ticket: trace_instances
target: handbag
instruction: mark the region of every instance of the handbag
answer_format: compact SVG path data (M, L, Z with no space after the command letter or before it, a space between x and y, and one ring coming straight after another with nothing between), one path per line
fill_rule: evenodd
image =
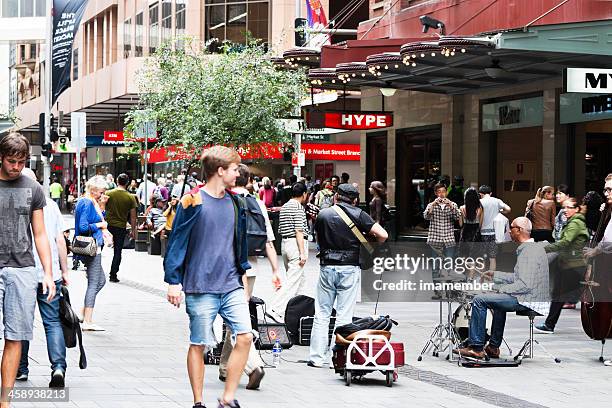
M74 348L78 345L80 352L79 367L84 370L87 366L87 361L82 339L82 334L78 317L71 307L70 298L68 290L65 286L62 286L61 291L61 295L59 299L59 315L66 347L69 348Z
M79 235L74 237L71 250L72 250L73 254L92 257L96 256L97 250L97 243L95 238L90 236L83 236Z

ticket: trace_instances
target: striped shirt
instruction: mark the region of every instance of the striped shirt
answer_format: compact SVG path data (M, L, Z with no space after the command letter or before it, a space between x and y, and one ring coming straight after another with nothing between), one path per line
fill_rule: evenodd
M279 232L282 238L296 238L296 230L301 230L306 238L308 230L305 212L303 207L297 200L291 199L281 207L279 223Z

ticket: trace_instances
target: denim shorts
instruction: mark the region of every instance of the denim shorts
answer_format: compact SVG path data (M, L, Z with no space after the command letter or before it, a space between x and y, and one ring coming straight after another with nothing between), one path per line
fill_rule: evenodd
M213 323L219 313L232 333L232 343L235 343L236 335L253 332L252 331L249 309L246 300L244 288L239 288L231 292L223 294L186 294L185 301L186 309L190 322L190 343L193 345L202 345L213 347L218 343L213 332Z
M496 242L496 239L495 235L481 235L485 253L489 258L496 258L496 257L498 253L498 246Z
M38 278L38 270L34 267L28 267L20 268L6 267L0 269L0 334L4 339L16 341L27 340L32 340L33 336L33 328L35 307L37 298Z

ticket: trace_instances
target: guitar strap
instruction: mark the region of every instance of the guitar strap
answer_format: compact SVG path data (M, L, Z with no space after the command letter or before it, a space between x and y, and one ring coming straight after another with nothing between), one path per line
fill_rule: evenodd
M361 243L365 247L369 254L372 254L374 251L374 249L370 242L366 239L360 230L341 207L335 204L332 208L333 208L346 224L355 236Z

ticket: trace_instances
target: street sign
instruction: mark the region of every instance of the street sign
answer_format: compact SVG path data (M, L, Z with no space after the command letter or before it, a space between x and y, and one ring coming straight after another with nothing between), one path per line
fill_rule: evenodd
M300 119L281 119L282 122L286 131L290 133L297 134L308 135L306 134L315 135L325 135L341 133L347 132L349 130L326 128L308 128L304 120Z
M330 140L330 135L328 134L304 134L302 137L302 141L309 142L329 142Z
M73 112L71 115L71 133L72 143L74 146L76 152L80 152L80 150L86 147L86 112Z

